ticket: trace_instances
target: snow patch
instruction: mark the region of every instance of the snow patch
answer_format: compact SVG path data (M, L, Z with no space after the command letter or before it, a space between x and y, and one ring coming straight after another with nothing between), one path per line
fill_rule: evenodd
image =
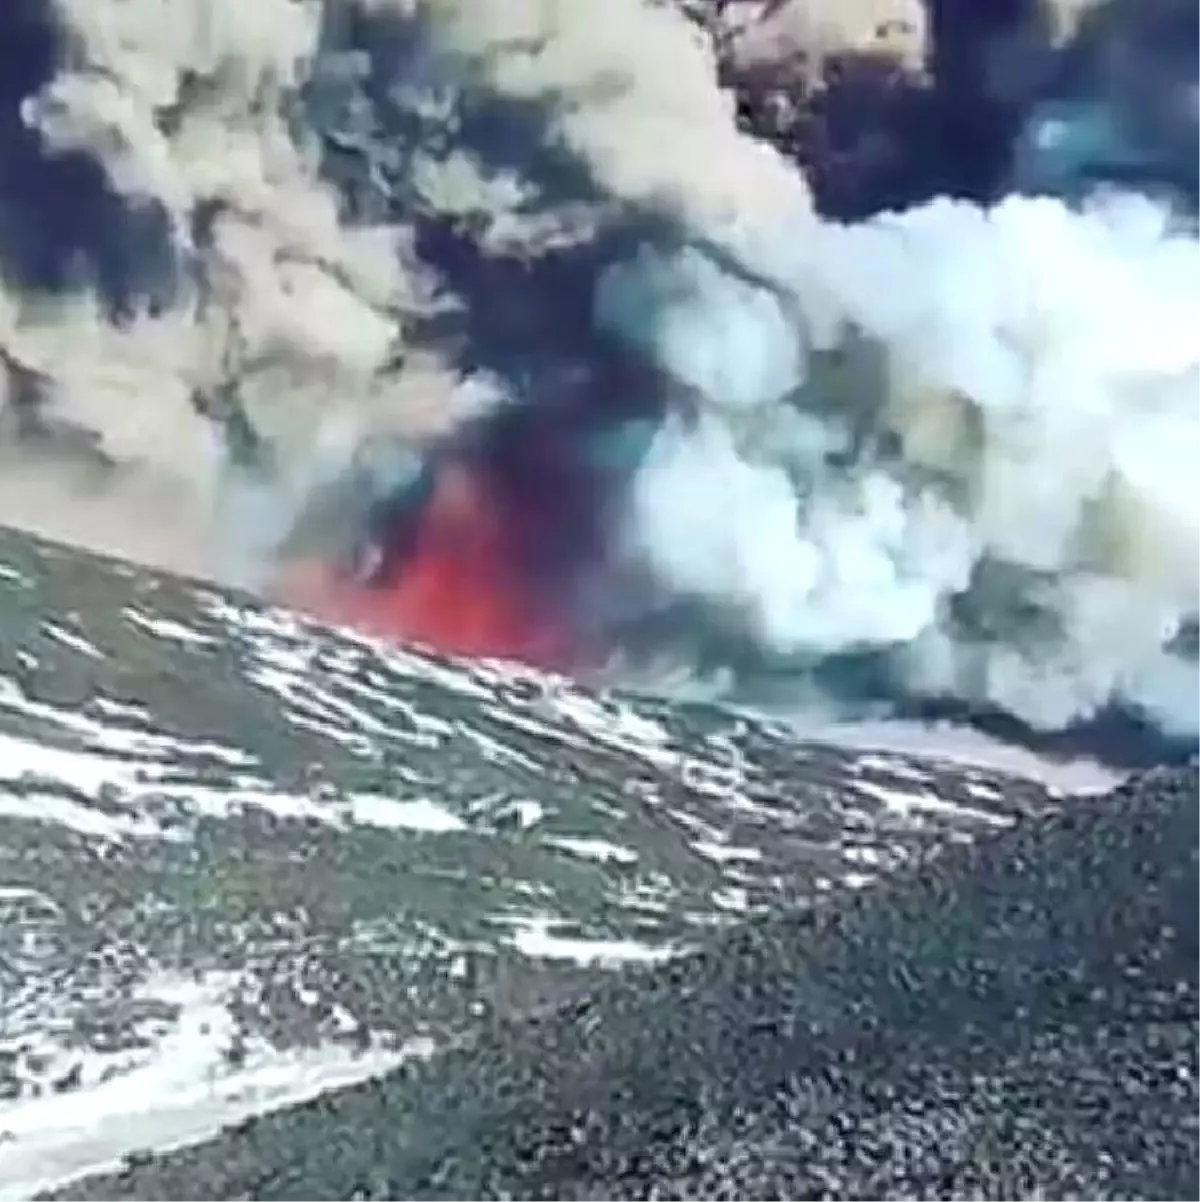
M599 965L609 967L636 964L650 965L664 962L681 953L685 949L669 946L656 946L632 940L601 939L557 934L555 928L564 925L561 919L545 915L521 916L503 915L492 920L514 928L504 942L522 954L534 959L567 960L581 965Z
M429 1040L415 1040L398 1048L359 1052L335 1046L280 1051L265 1044L251 1044L235 1069L228 1054L238 1035L225 999L235 979L225 974L212 974L197 980L160 979L145 986L145 998L179 1007L173 1024L150 1048L130 1053L71 1053L81 1083L68 1092L44 1091L42 1095L0 1104L0 1201L26 1199L80 1175L116 1169L129 1153L151 1148L158 1152L208 1139L223 1127L386 1072L406 1058L434 1052Z

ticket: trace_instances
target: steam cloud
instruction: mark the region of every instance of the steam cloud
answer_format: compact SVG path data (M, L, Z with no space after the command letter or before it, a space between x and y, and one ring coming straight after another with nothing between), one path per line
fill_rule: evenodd
M1078 211L1055 199L1011 196L988 208L945 198L850 225L818 217L803 177L767 146L738 132L730 95L717 88L709 44L672 8L636 0L531 0L327 3L301 0L57 0L62 61L21 103L20 120L42 156L84 155L101 165L114 212L158 233L125 242L141 276L122 298L82 252L54 287L10 267L0 313L11 435L0 492L3 516L106 549L257 583L318 492L379 438L426 439L497 403L522 403L519 387L473 378L419 331L454 299L439 266L416 250L422 220L467 221L482 246L530 255L588 244L635 213L669 231L598 267L593 286L594 338L608 337L661 372L673 397L621 503L613 554L649 572L660 599L695 602L733 636L798 667L873 655L894 690L998 707L1036 728L1057 729L1117 702L1135 707L1169 730L1197 732L1196 656L1181 646L1198 609L1200 526L1195 471L1200 458L1200 244L1157 203L1127 192ZM351 214L311 126L324 120L391 188L391 204ZM482 153L471 123L490 105L539 115L539 141L499 165ZM408 131L351 136L374 89ZM390 32L366 63L331 49L353 24ZM569 161L588 182L572 194L555 175ZM164 518L147 529L147 495Z

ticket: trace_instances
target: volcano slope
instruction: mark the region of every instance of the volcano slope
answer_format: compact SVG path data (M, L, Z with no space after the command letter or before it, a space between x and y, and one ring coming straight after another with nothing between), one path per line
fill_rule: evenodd
M752 913L804 905L957 836L988 830L1049 802L1039 787L965 771L934 771L901 756L871 756L797 744L782 730L704 710L607 701L528 674L463 667L334 635L237 596L8 533L0 542L0 1191L25 1198L36 1184L136 1149L195 1137L234 1117L391 1066L400 1056L473 1031L485 1017L544 1007L591 986L613 969L644 965Z
M756 921L708 950L638 977L626 977L547 1014L490 1026L479 1041L432 1062L242 1126L207 1145L137 1164L60 1196L100 1198L399 1198L864 1198L1192 1198L1196 1192L1196 782L1193 773L1157 773L1097 803L1066 808L973 847L953 849L923 870L806 917Z
M1160 773L1106 799L1058 799L1033 783L979 769L801 742L781 726L702 707L594 696L565 682L481 665L459 665L329 632L233 594L0 532L0 1197L62 1186L70 1197L770 1196L969 1195L1194 1196L1196 1177L1196 792L1194 772ZM129 1157L117 1175L62 1183Z
M561 682L375 647L220 591L8 534L0 542L3 633L0 649L0 1040L0 1197L20 1198L68 1181L61 1198L783 1197L1100 1186L1144 1197L1182 1197L1195 1182L1195 778L1157 775L1111 797L1059 801L1024 780L946 764L798 742L784 728L708 709L594 696Z

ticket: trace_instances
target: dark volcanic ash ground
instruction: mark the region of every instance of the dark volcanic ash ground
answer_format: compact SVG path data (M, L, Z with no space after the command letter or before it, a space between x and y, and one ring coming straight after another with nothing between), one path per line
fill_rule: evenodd
M799 742L783 728L706 709L593 697L562 682L443 662L334 635L238 597L6 534L2 551L0 886L2 890L0 1192L14 1198L133 1153L121 1175L66 1187L65 1197L555 1197L986 1196L1189 1197L1196 1181L1196 785L1194 771L1162 772L1115 796L1057 798L1030 782L979 769ZM220 1137L173 1156L150 1153L249 1118ZM269 1119L252 1116L318 1094L319 1100ZM377 1083L328 1091L382 1072Z
M197 1137L234 1117L385 1068L504 1016L547 1007L592 986L610 970L655 962L755 913L810 908L950 841L993 831L1052 803L1041 786L987 771L799 742L783 727L704 708L607 699L531 675L450 664L332 634L243 598L6 533L0 551L0 887L5 915L0 950L0 1187L13 1196L146 1145Z

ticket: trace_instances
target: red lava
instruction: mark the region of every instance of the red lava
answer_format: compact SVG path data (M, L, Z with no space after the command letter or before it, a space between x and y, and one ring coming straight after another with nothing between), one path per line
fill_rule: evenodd
M308 561L288 567L278 589L281 599L330 623L351 627L372 636L425 645L435 651L463 657L506 659L545 669L569 670L574 664L570 637L521 573L521 523L506 521L502 508L493 504L484 483L467 469L446 466L440 474L434 495L421 516L412 547L400 570L386 583L358 583L324 563Z

